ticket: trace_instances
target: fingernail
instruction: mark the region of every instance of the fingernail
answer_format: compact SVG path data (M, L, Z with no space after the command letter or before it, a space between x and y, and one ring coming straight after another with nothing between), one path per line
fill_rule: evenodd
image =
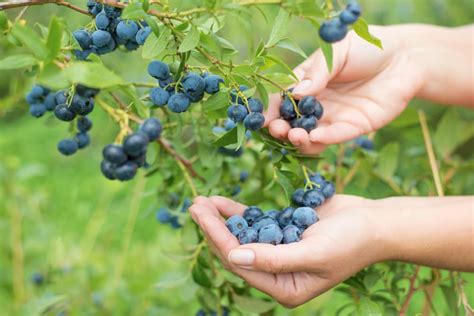
M296 94L305 92L305 90L307 90L311 87L312 83L312 80L306 79L297 84L293 91L293 93L295 93Z
M237 250L232 250L229 254L228 259L229 257L229 261L236 265L249 266L253 264L255 260L255 254L253 250L247 249L235 249Z

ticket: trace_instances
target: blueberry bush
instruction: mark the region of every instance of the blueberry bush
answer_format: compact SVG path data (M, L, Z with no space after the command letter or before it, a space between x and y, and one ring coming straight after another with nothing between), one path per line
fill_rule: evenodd
M452 25L472 21L474 12L463 9L467 4L442 0L430 12L428 0L377 2L288 0L190 1L25 1L0 3L0 183L0 227L11 236L0 241L0 313L33 315L312 315L385 315L410 314L461 315L470 313L469 298L473 298L473 276L393 262L376 264L351 277L335 289L291 312L226 271L211 251L187 212L195 195L226 195L250 206L242 216L227 218L226 225L241 243L262 242L273 244L299 242L304 229L318 221L317 209L337 192L376 198L397 195L473 194L474 180L469 152L474 140L470 114L462 109L440 109L418 100L384 130L329 148L319 157L306 157L287 144L273 139L263 127L270 93L281 95L280 116L293 126L312 131L324 115L324 106L313 96L294 99L290 86L297 81L291 69L319 46L325 55L329 70L332 66L332 43L342 40L351 29L368 43L383 49L383 43L369 32L366 19L374 24L412 21L416 10L430 17L426 21ZM438 158L438 169L430 165L429 153ZM441 176L443 191L432 180Z

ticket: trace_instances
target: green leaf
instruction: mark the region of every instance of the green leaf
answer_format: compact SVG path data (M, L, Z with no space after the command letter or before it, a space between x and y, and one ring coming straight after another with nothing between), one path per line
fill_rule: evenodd
M124 84L122 78L117 75L102 64L89 62L77 62L64 69L64 72L66 76L71 82L83 84L89 87L102 89Z
M325 13L318 4L317 1L311 0L296 0L292 1L284 1L282 5L285 9L294 14L298 16L317 17L324 17Z
M457 295L455 289L449 286L444 285L440 285L443 295L446 301L450 311L456 311L457 309Z
M282 8L279 11L277 16L274 21L272 30L267 43L266 44L267 47L272 47L278 43L279 41L285 37L290 19L290 16L288 12Z
M260 83L256 83L256 88L263 104L265 109L269 108L268 107L269 99L268 93L264 85Z
M209 288L213 285L209 277L206 272L200 265L196 264L195 264L192 271L192 276L194 281L198 284L204 287Z
M386 179L390 179L394 174L396 170L398 165L399 147L398 143L393 142L387 144L380 150L378 160L378 165L376 169L379 175Z
M160 36L160 30L158 25L154 18L153 18L147 14L142 18L145 20L145 21L150 27L157 38L161 37Z
M237 145L236 150L237 150L243 146L246 140L246 129L243 123L239 123L238 125L237 123Z
M8 17L7 17L5 12L0 12L0 30L6 30L8 27L9 22Z
M450 110L446 111L438 124L436 131L433 136L433 142L437 152L444 158L445 158L452 154L456 149L470 138L474 136L474 125L468 121L463 121L457 111L451 108Z
M129 4L124 8L120 17L122 19L140 19L147 15L143 9L142 3L140 2L135 2Z
M158 282L153 285L157 289L170 289L175 288L179 286L181 286L188 280L190 276L189 272L186 272L183 271L179 272L169 272L165 274L164 274L159 278Z
M146 59L151 59L157 56L167 47L168 42L168 38L171 34L171 31L167 28L163 30L158 38L155 33L150 34L145 43L143 47L142 57Z
M221 91L217 93L210 96L202 105L204 111L213 111L218 110L225 107L229 105L229 100L228 93Z
M355 24L354 23L353 28L357 35L364 39L368 42L380 48L380 49L384 49L383 48L381 40L376 37L372 34L370 33L367 22L362 18L359 18Z
M43 85L55 90L60 90L67 87L71 84L70 80L66 76L63 70L57 65L53 63L47 63L43 68L41 72L38 77L38 82Z
M295 80L299 80L298 79L291 68L282 60L278 57L273 55L266 55L264 58L267 60L269 60L278 65L288 74L292 76Z
M178 52L186 52L191 50L195 48L199 42L200 36L200 34L196 27L192 26L190 30L187 34L179 47Z
M32 66L38 63L37 59L32 55L28 54L17 54L19 55L15 55L9 56L1 60L0 61L0 70L7 70L18 69L26 67Z
M200 42L203 48L214 56L219 57L219 59L222 54L222 48L220 44L218 39L214 36L209 34L201 33L200 36Z
M238 308L243 312L258 314L266 313L277 306L277 303L274 301L268 301L261 299L253 297L240 295L233 293L232 296L236 306Z
M328 43L327 43L322 40L318 38L320 45L320 47L322 51L325 58L328 71L330 74L332 72L333 64L333 52L332 45Z
M294 190L294 188L290 180L285 173L276 169L275 170L277 178L276 180L284 190L286 198L288 203L291 203L291 196Z
M236 143L238 139L237 132L237 128L233 128L215 141L213 143L214 146L219 147L225 146Z
M276 46L292 51L298 54L304 58L308 58L308 57L301 47L294 41L292 39L288 38L285 38L277 42Z
M11 34L20 42L26 47L39 59L44 60L48 58L48 50L45 44L35 31L28 27L19 24L15 24L12 29Z
M46 44L49 51L49 56L50 60L55 59L58 55L60 51L61 47L61 41L63 33L64 27L63 21L55 16L53 16L50 21L48 35Z
M367 297L366 296L362 296L360 300L360 304L358 308L359 315L370 316L381 316L382 312L378 304L372 301Z

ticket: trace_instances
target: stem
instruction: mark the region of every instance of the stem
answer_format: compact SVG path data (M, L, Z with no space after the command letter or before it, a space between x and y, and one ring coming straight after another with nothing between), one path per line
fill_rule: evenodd
M133 86L137 87L152 88L159 87L159 85L154 83L142 82L135 82L130 84L134 85Z
M311 189L313 188L313 184L316 184L314 183L313 183L309 177L307 167L303 165L302 164L302 169L306 183L305 190L308 185Z
M91 15L88 11L74 5L68 2L61 0L28 0L30 1L12 2L0 2L0 11L22 7L49 4L55 4L59 6L63 6L83 14L91 16Z
M166 139L162 138L161 138L157 141L167 153L174 157L174 159L184 166L188 171L190 176L200 179L203 183L206 180L196 172L193 167L191 162L185 158L181 156L175 151L171 145Z
M195 186L189 173L189 172L180 160L178 160L178 164L183 173L185 177L185 179L189 186L191 190L192 194L194 198L198 196L198 194Z
M419 266L415 266L415 270L413 274L410 279L409 291L400 311L399 315L401 316L406 315L411 300L416 290L414 285L415 285L416 278L417 279L420 267Z

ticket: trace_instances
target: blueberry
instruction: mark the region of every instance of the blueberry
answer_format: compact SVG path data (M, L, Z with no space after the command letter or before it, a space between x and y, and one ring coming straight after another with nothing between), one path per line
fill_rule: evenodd
M177 216L172 216L170 222L171 227L175 229L178 229L182 227L181 223L179 221L179 217Z
M245 127L249 130L257 130L262 128L265 122L265 118L262 113L254 112L252 112L245 117L244 122Z
M89 49L92 43L92 41L91 34L88 32L84 30L77 30L73 32L73 36L76 40L81 48L84 50L85 50Z
M116 32L119 37L129 40L134 39L139 29L137 23L133 21L122 21L117 25L116 30Z
M156 214L156 218L160 223L165 224L169 223L171 220L172 216L166 208L163 207L159 209Z
M92 34L92 44L98 48L104 47L108 45L113 40L111 35L109 32L101 30L98 30L93 33Z
M216 75L208 75L202 78L204 78L205 85L205 89L206 93L210 94L214 94L218 92L220 89L219 85L220 83L224 83L224 81L220 76Z
M244 104L244 101L240 95L238 94L236 89L232 89L230 93L231 99L233 103L240 104ZM249 89L248 87L244 85L240 85L239 88L240 92L241 92L245 91Z
M341 21L343 23L347 25L355 23L358 19L358 16L356 15L352 12L346 9L347 10L343 10L339 16L339 18Z
M248 225L244 218L238 215L234 215L232 216L226 220L226 226L233 235L237 237L240 233L242 231L248 227Z
M181 93L176 93L169 98L167 106L172 112L179 113L187 111L190 105L190 100L185 94Z
M135 38L137 44L142 45L143 45L148 37L151 33L152 31L151 27L147 26L138 31Z
M136 174L137 172L137 165L130 161L128 161L123 164L115 168L115 176L118 180L123 181L131 180Z
M288 120L288 121L296 118L297 116L294 105L290 98L286 97L283 101L280 107L280 114L283 119Z
M276 245L281 243L283 238L283 234L279 226L275 224L270 224L270 225L263 227L259 232L258 242L261 243L266 243Z
M104 176L110 180L114 180L116 179L115 175L115 171L116 165L115 165L109 161L105 160L104 160L102 161L101 162L101 171Z
M319 206L323 204L325 200L325 198L323 194L318 190L310 190L306 191L303 197L303 205L309 207L314 208Z
M142 132L136 132L126 137L123 143L123 149L126 154L133 157L137 157L145 152L149 141L148 135Z
M188 94L195 95L199 95L203 93L205 88L205 82L203 78L199 75L195 73L190 73L185 76L181 82L185 93Z
M94 108L94 99L92 98L87 98L83 97L78 94L75 94L71 102L69 109L75 113L79 115L86 115L92 112Z
M241 187L240 185L236 185L232 187L231 191L230 195L231 193L231 196L235 196L239 194L241 191Z
M90 136L86 133L80 132L82 133L77 133L75 137L75 142L76 140L79 149L81 149L87 147L90 143Z
M317 105L318 102L314 96L304 96L298 103L298 108L299 112L303 115L311 115L315 113Z
M262 113L263 111L263 103L258 99L252 98L248 100L248 105L251 112L255 112Z
M370 151L374 149L374 143L366 136L360 136L355 139L355 144L360 147L366 150Z
M125 48L129 51L133 51L138 49L140 45L134 40L129 40L124 44Z
M316 184L317 188L320 190L324 187L326 183L326 179L318 172L317 173L309 175L309 179L315 184Z
M252 226L254 228L258 231L264 227L273 224L277 224L277 221L273 218L267 215L263 215L256 220Z
M170 76L170 70L168 65L167 64L160 61L152 61L148 66L148 73L153 77L160 80L165 80L169 78Z
M119 8L114 7L106 5L105 5L103 9L106 15L110 18L116 18L120 17L122 10Z
M145 152L135 157L134 157L128 160L138 165L136 166L138 167L145 167L147 165L146 160L146 152Z
M320 102L316 100L316 109L314 113L313 114L318 120L321 119L323 114L324 110Z
M243 152L243 148L242 147L237 150L233 149L229 149L224 147L219 147L218 150L218 152L226 156L232 157L235 158L242 156Z
M281 151L280 151L283 156L284 156L288 155L289 151L285 148L282 148Z
M78 145L76 141L72 139L62 139L57 145L58 150L64 155L67 156L74 154L78 149Z
M89 13L90 13L95 16L101 12L103 7L102 4L98 3L94 0L88 0L87 5Z
M298 189L294 191L292 195L292 200L295 204L299 205L303 205L303 197L305 193L304 189Z
M82 61L88 60L89 55L94 51L90 49L82 51L83 50L79 50L75 49L73 51L75 58Z
M358 17L360 16L362 12L362 8L361 7L356 1L351 1L347 6L345 10L349 11L350 12Z
M240 171L239 180L240 182L244 182L248 179L249 175L249 172L247 171L242 171L241 173Z
M44 115L44 114L47 110L45 104L41 103L37 103L39 104L35 104L31 105L29 111L31 115L37 118L38 118Z
M277 220L278 217L280 212L277 210L270 210L266 212L265 215L270 217L274 219L275 220Z
M69 109L67 105L63 104L61 104L55 107L54 113L57 118L62 121L71 121L76 117L76 113Z
M250 207L246 208L243 214L243 217L247 222L249 226L252 226L257 219L264 215L263 211L259 208L255 206L248 206Z
M181 212L183 213L187 212L187 211L192 204L193 204L192 202L189 198L185 198L183 202L183 204L181 208Z
M228 118L224 123L224 127L226 131L228 131L236 127L236 123L232 120Z
M44 104L45 106L47 111L52 111L55 109L56 105L55 95L54 93L50 93L45 97Z
M109 162L119 165L125 163L127 160L127 156L122 146L113 144L108 144L110 145L105 146L102 152L103 156L104 159Z
M154 106L160 107L165 105L167 104L170 97L170 96L169 92L161 88L156 87L158 88L153 88L150 92L150 98Z
M170 92L174 92L175 90L173 86L171 86L171 82L172 84L174 80L172 76L170 76L166 79L162 80L160 79L158 80L159 84L160 87L167 90L170 94Z
M98 89L92 88L79 84L77 84L75 88L75 92L79 95L86 98L93 98L101 91Z
M336 18L323 22L319 30L319 35L325 42L332 43L337 42L341 40L346 36L347 32L347 28L346 24L342 23L339 18Z
M107 42L104 46L100 47L97 48L96 53L99 55L103 55L111 52L115 49L117 45L114 39L112 37L109 42Z
M62 90L57 92L56 92L55 96L55 100L57 105L66 104L69 94L70 93L66 90Z
M110 21L105 12L101 12L95 17L95 21L97 29L102 30L106 30L109 25Z
M227 131L222 127L218 126L214 126L212 130L213 132L214 133L219 135L222 134L223 134Z
M228 108L227 115L229 118L235 122L240 122L244 121L244 120L248 114L247 108L244 106L240 104L235 104L237 105L233 105Z
M301 232L299 228L293 225L289 225L282 229L283 237L283 242L284 244L288 244L300 241L301 239Z
M308 133L310 132L317 127L317 120L315 116L311 115L307 116L304 116L298 119L297 126L298 127L305 129Z
M259 235L257 230L251 227L248 227L240 232L238 236L239 242L241 245L245 244L254 243L258 241L258 237Z
M40 286L44 283L45 279L45 278L42 273L37 272L33 274L31 280L32 278L32 281L35 285Z
M328 181L326 181L326 183L322 190L321 191L325 198L326 199L328 199L332 197L335 193L335 186L332 182Z
M141 126L140 127L140 131L144 132L148 137L150 141L152 141L156 140L160 137L162 130L162 126L160 120L156 118L150 118L146 120L145 120Z
M293 222L296 226L306 228L315 223L319 220L319 218L317 214L312 208L308 207L300 207L295 210L293 214Z
M196 103L202 100L204 96L204 92L196 92L194 93L186 93L186 95L190 100L192 102Z
M295 209L291 207L285 207L278 215L277 220L280 226L280 227L284 227L288 225L292 221L292 217Z

